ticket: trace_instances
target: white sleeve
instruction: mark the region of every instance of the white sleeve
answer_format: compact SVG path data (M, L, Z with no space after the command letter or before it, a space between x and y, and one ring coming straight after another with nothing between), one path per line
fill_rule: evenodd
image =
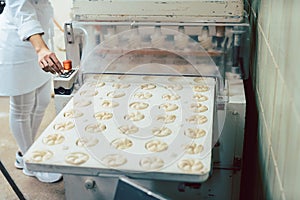
M6 4L9 6L11 14L14 20L14 22L18 29L18 32L20 39L24 41L28 39L31 35L38 34L38 33L43 34L44 32L40 23L38 20L37 15L35 8L29 0L7 0Z

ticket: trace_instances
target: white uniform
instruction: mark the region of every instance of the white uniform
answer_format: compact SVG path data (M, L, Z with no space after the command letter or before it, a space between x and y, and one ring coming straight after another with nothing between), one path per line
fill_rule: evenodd
M46 83L51 78L51 74L45 72L39 67L37 55L33 47L29 41L27 41L28 37L37 33L44 33L43 38L47 43L52 36L53 32L53 22L52 24L53 10L49 0L6 0L6 6L3 12L0 16L0 96L12 96L21 95L32 91Z

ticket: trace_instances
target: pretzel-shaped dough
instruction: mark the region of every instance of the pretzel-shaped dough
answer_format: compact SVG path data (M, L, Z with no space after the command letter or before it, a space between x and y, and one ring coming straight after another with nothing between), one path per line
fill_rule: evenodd
M113 114L111 113L102 111L102 112L95 113L94 116L97 120L108 120L112 118L113 116Z
M185 149L186 153L191 154L198 154L202 152L204 148L203 145L199 144L198 146L196 143L191 143L193 144L189 144L185 146Z
M93 137L81 137L76 140L76 145L80 147L90 147L94 146L99 143L99 140L97 138Z
M193 100L194 99L200 102L207 101L208 99L209 98L201 94L196 94L193 96Z
M115 98L120 98L126 95L125 94L124 92L110 91L112 92L108 92L107 95L108 97Z
M102 131L106 130L106 126L104 124L98 123L92 123L94 124L90 124L85 127L85 131L91 133L104 132Z
M53 156L53 152L52 152L48 150L35 150L37 151L33 151L31 157L32 160L36 162L42 162L48 160Z
M117 149L121 150L130 148L133 144L134 143L130 140L126 138L120 138L116 139L111 142L111 146L112 146Z
M58 123L53 126L54 130L63 131L67 131L75 127L75 124L73 122L69 121L65 122Z
M86 154L82 152L71 152L73 153L69 153L65 158L65 162L73 165L80 165L86 162L89 158L90 157Z
M204 166L200 160L196 159L184 159L180 161L179 160L177 167L178 165L178 168L186 172L200 172L204 167Z
M192 103L190 107L193 112L197 113L204 112L208 110L208 107L200 103Z
M139 112L134 112L129 114L124 116L124 119L127 120L138 121L143 120L145 116Z
M59 134L51 134L43 138L43 140L42 140L44 144L51 145L62 144L60 143L64 142L65 139L63 135Z
M161 104L159 107L159 109L163 109L167 112L169 112L174 111L178 109L178 106L176 104L166 103L165 104Z
M194 139L199 138L205 136L206 132L205 130L197 128L187 128L189 129L185 131L184 134L189 137Z
M141 167L147 170L151 170L158 169L162 168L164 165L164 161L161 159L157 157L144 157L146 158L142 158L139 163Z
M161 97L165 100L170 101L174 101L180 99L180 96L179 95L171 94L165 94Z
M134 102L130 104L129 103L129 107L136 110L141 110L146 109L149 105L149 104L142 102Z
M210 88L206 85L195 85L193 88L194 91L197 92L207 92L209 89Z
M160 152L164 151L168 149L168 144L164 142L157 140L152 140L150 141L145 144L145 148L150 151L153 152Z
M167 124L170 123L174 122L176 120L176 116L174 115L161 115L157 117L157 120L163 122Z
M117 102L106 100L105 99L102 103L102 107L107 108L113 108L119 106L119 103Z
M156 88L156 85L151 83L145 83L147 84L143 84L139 87L141 87L141 89L147 90L151 90Z
M72 110L69 110L64 113L64 117L69 118L77 118L83 116L83 113L78 110L74 109L70 109Z
M173 132L168 128L166 127L162 127L160 128L153 128L152 131L153 135L157 136L158 137L164 137L169 135Z
M144 93L137 93L134 95L136 98L143 99L148 99L152 97L152 94L148 92Z
M203 124L207 122L208 120L206 116L202 115L194 115L190 117L186 120L189 122L195 124Z
M124 156L117 154L110 154L108 155L101 159L101 160L104 164L104 165L112 167L117 167L123 165L127 162L127 160Z
M139 128L133 125L132 126L126 125L122 125L124 126L120 126L119 129L122 133L128 135L128 134L132 134L137 133L139 129L137 129Z

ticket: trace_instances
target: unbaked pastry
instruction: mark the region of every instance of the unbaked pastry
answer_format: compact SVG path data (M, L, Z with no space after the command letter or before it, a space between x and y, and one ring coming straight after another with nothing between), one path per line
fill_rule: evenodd
M162 97L162 99L169 101L174 101L180 99L180 96L179 95L171 94L164 94Z
M143 120L145 116L139 112L134 112L129 114L124 116L124 119L127 120L138 121Z
M74 109L70 109L72 110L69 110L65 112L64 113L64 117L69 118L77 118L83 116L83 113L78 110Z
M172 132L169 128L165 127L162 127L158 128L153 128L152 130L152 134L158 137L164 137L170 135Z
M92 123L94 124L90 124L85 127L85 131L90 133L94 133L103 132L105 129L106 131L106 126L104 124L98 123Z
M136 98L143 99L148 99L152 97L152 94L148 92L144 93L137 93L134 95Z
M134 103L130 103L129 106L131 108L137 110L141 110L145 109L150 105L148 103L140 102L132 102Z
M80 147L90 147L94 146L99 143L99 140L97 138L93 137L81 137L76 140L76 145Z
M97 120L108 120L112 118L113 116L113 114L108 112L103 111L101 112L95 113L94 116Z
M189 137L194 139L202 137L206 134L206 131L202 129L198 128L187 128L189 129L185 130L184 134Z
M157 120L162 122L167 123L165 124L171 123L175 121L176 117L175 115L159 115L157 118Z
M190 107L193 112L198 113L204 112L208 110L208 107L200 103L192 103Z
M193 97L193 99L198 100L196 101L202 102L208 100L208 97L205 96L201 94L195 94Z
M178 106L176 104L166 103L165 104L161 104L159 107L159 109L163 109L167 112L169 112L174 111L178 109Z
M106 85L105 84L104 82L91 82L87 83L88 88L89 87L93 87L100 88Z
M157 140L152 140L150 141L145 144L145 148L150 151L153 152L160 152L164 151L168 149L168 144L164 142Z
M148 170L153 170L162 168L164 165L164 161L161 159L157 157L145 157L141 159L139 163L142 168Z
M197 77L193 79L194 82L199 83L203 83L205 80L205 78L201 77Z
M52 159L53 154L54 153L48 150L37 150L32 152L31 157L32 161L37 162L42 162L50 159L51 157Z
M167 85L166 88L168 89L175 90L176 91L184 89L183 88L183 86L179 84L174 84L170 85Z
M107 95L108 97L115 98L120 98L126 95L125 94L124 92L116 91L110 91L112 92L108 92Z
M53 126L54 130L63 131L67 131L75 127L75 124L73 122L69 121L65 122L58 123Z
M198 154L202 152L204 148L203 145L199 144L199 145L195 143L191 143L193 144L187 144L185 147L185 152L189 154Z
M158 80L158 77L156 76L145 76L144 75L143 80L148 81L154 81Z
M114 83L112 86L115 88L120 89L129 88L130 86L130 84L128 83Z
M71 152L73 153L69 153L65 158L65 162L73 165L80 165L86 162L89 158L90 157L86 154L82 152Z
M42 140L44 144L51 145L62 144L60 143L64 142L65 138L63 135L55 133L56 134L51 134L43 138L43 140Z
M119 106L119 103L114 101L104 100L102 103L102 107L107 108L113 108Z
M196 92L207 92L209 89L210 88L206 85L195 85L194 87L193 85L193 90Z
M178 162L178 168L186 172L200 172L204 167L204 166L200 160L196 159L183 159Z
M124 156L117 154L111 154L109 155L108 155L102 158L101 161L102 161L104 165L111 167L117 167L123 165L127 162L127 160Z
M208 120L206 116L202 115L194 115L190 117L186 120L189 122L195 124L203 124L207 122Z
M137 133L139 129L137 129L139 128L133 125L129 126L130 125L122 125L124 126L120 126L119 129L121 132L122 133L126 135L131 134Z
M75 102L74 101L74 106L77 107L84 107L88 106L92 104L92 102L88 100L80 100Z
M134 143L130 140L126 138L118 138L116 139L111 142L111 146L112 146L117 149L122 150L130 148L133 144Z
M81 91L80 94L81 96L92 97L97 95L98 93L98 91L94 90L83 90L85 91Z
M141 87L141 89L147 90L151 90L156 88L156 85L151 83L145 83L147 84L142 84Z

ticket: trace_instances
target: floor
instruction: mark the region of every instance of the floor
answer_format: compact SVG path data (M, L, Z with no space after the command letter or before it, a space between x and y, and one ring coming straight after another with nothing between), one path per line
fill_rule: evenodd
M8 116L9 108L9 97L0 97L0 138L0 158L2 163L24 196L28 200L45 199L58 200L65 199L65 193L63 180L57 183L50 184L44 183L39 182L36 178L26 176L19 170L14 167L15 153L17 149L17 146L14 139L9 127L9 120ZM12 189L4 176L0 172L0 200L12 200L19 199L15 193ZM48 125L55 116L55 110L54 99L52 98L50 103L46 111L46 113L40 128L40 133Z

